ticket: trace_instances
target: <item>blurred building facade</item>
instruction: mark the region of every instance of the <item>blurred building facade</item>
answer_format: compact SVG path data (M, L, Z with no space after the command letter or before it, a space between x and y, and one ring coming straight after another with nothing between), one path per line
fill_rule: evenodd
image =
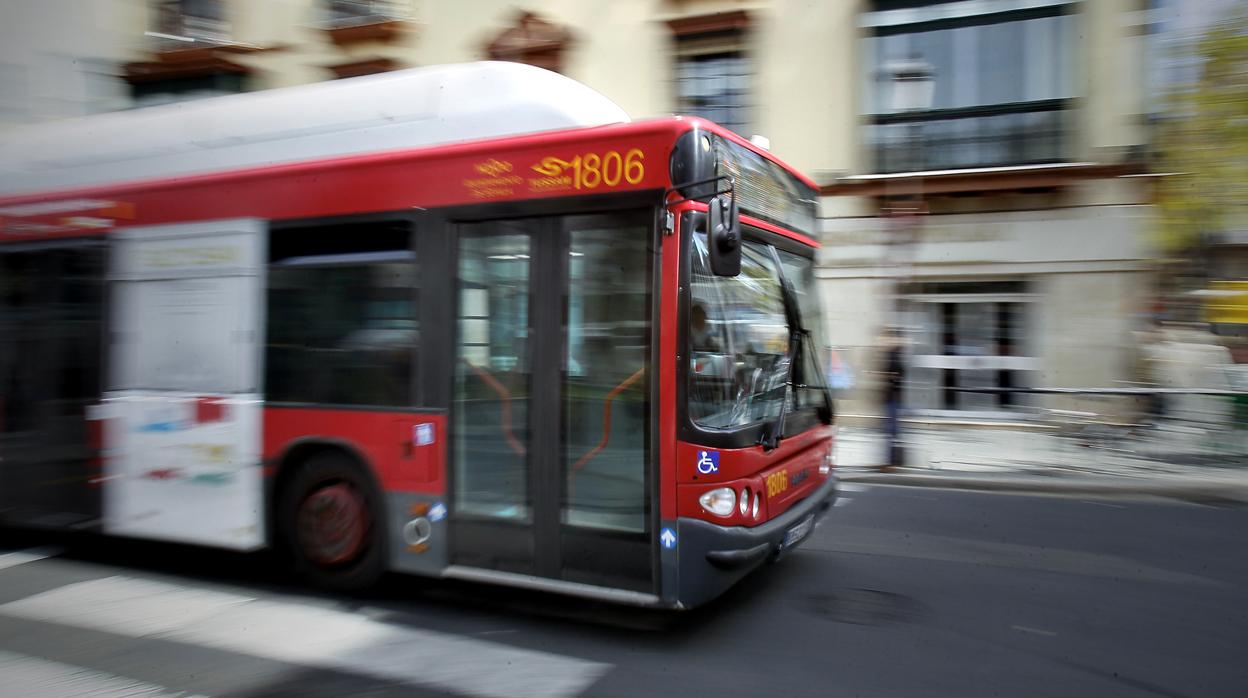
M51 0L19 6L0 47L0 126L226 93L269 88L433 64L485 59L518 60L558 70L609 95L636 119L676 112L702 114L743 134L768 136L772 150L822 183L821 280L828 338L860 378L842 408L851 414L878 410L871 379L877 340L886 327L902 327L910 339L908 405L936 415L1008 416L1033 400L1020 394L958 391L958 387L1106 387L1132 379L1131 332L1149 304L1152 283L1147 168L1150 65L1146 55L1158 3L1145 0L842 0L531 0L348 0ZM932 100L919 110L900 110L891 101L890 66L901 60L920 60L932 69Z
M855 137L831 168L841 173L826 180L823 274L832 330L837 340L851 346L869 346L878 327L896 326L909 338L906 405L920 414L1003 419L1031 406L1107 408L1104 404L1007 392L1018 387L1117 388L1134 379L1132 335L1149 310L1154 268L1145 154L1148 141L1145 52L1150 17L1140 2L917 2L878 0L861 5L850 39L857 47ZM890 63L916 59L930 66L932 92L929 103L903 112L891 99ZM851 351L861 363L870 361L869 351ZM850 409L869 411L870 395L861 402Z

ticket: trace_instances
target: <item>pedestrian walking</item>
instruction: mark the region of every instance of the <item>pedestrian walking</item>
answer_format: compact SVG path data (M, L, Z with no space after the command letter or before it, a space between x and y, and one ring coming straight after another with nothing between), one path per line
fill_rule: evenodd
M884 426L887 448L885 468L901 467L904 463L904 450L900 438L900 416L903 400L904 366L902 340L894 331L885 336L883 343L883 390L882 399L884 410Z

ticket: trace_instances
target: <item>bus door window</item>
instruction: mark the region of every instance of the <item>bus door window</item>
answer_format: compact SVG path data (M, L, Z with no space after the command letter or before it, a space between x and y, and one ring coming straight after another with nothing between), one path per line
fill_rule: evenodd
M688 407L691 419L702 427L717 429L737 427L777 417L782 403L788 363L789 335L778 271L767 246L748 241L743 244L741 274L735 277L721 277L712 275L705 234L694 234L692 247L690 320L693 342L688 387ZM705 328L697 328L704 316Z
M455 504L457 513L506 519L529 520L531 516L528 486L529 408L532 371L529 349L530 315L529 311L531 242L529 234L508 234L510 229L526 230L524 223L501 221L489 224L491 234L462 236L459 249L459 291L458 352L455 376Z
M645 226L577 228L574 218L569 240L569 276L563 413L566 489L562 518L565 524L637 532L645 530L645 475L648 398L649 308L648 230Z

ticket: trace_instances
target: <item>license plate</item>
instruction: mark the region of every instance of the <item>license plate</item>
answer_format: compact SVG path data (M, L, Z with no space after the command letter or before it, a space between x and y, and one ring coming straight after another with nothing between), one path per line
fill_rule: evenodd
M800 522L792 527L786 532L781 545L781 549L787 549L799 543L809 534L813 527L814 518L813 514L807 516Z

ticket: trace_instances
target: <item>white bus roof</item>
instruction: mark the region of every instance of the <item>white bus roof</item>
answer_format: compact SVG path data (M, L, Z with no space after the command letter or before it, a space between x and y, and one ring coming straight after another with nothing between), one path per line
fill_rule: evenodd
M0 134L0 196L136 181L308 160L341 155L385 151L569 128L629 122L627 114L607 97L563 75L517 63L483 62L410 69L396 72L110 113L13 129Z

